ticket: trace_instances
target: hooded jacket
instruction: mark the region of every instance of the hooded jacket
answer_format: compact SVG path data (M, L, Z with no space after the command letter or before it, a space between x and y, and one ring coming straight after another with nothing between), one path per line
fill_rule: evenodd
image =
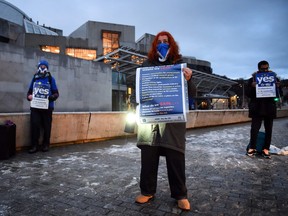
M185 144L186 140L185 136L186 132L186 122L180 123L168 123L146 124L138 124L137 141L137 146L140 148L145 145L154 146L159 146L170 149L185 153ZM151 62L147 60L141 65L144 67L154 66L169 65L169 61L162 62L156 61L158 62ZM187 82L188 86L188 89L193 88L192 78ZM184 63L180 59L176 64ZM189 89L188 91L189 96L193 96L190 93Z

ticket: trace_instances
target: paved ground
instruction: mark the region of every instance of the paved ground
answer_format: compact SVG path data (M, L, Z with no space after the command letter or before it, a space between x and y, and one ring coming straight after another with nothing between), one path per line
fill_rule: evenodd
M259 157L251 158L245 156L245 149L249 139L250 123L234 125L190 130L187 133L186 167L187 183L192 210L188 212L183 212L176 207L176 203L170 196L170 191L168 186L165 159L161 158L158 183L158 189L155 200L147 204L141 205L133 203L135 196L139 194L140 150L135 145L135 138L120 139L107 141L50 148L50 152L44 153L40 152L32 155L25 152L17 152L15 157L0 162L0 215L50 216L83 215L155 215L159 216L178 215L273 215L288 215L288 156L274 155L271 160ZM288 145L288 118L275 120L272 144L280 149Z

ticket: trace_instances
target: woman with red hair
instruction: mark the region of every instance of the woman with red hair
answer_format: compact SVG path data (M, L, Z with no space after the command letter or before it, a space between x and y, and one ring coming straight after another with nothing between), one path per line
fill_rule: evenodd
M190 204L187 198L187 194L185 170L185 142L186 124L185 122L181 123L168 123L146 124L138 124L137 141L137 145L141 150L141 165L140 184L141 194L136 197L135 202L141 204L146 203L153 199L156 192L158 168L160 156L165 156L167 168L169 184L172 198L176 199L178 207L183 210L190 210ZM163 30L162 32L158 33L152 43L152 46L148 54L148 60L145 61L142 66L145 67L167 65L178 64L183 63L182 58L180 54L178 45L171 34ZM187 81L188 85L192 86L192 69L185 67L187 68L183 68L183 75Z

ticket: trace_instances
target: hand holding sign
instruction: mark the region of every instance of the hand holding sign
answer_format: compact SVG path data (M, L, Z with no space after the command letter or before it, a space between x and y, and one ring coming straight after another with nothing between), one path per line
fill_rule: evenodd
M192 75L192 70L190 68L186 67L182 69L182 70L184 74L185 78L187 81L191 79Z
M27 97L29 101L31 101L33 97L31 93L30 95L27 96L29 97Z

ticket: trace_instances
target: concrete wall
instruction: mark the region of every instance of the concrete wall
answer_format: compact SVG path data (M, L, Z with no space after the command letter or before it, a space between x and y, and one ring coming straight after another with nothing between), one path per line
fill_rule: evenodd
M154 39L155 39L155 35L150 34L146 33L140 37L136 42L136 49L143 53L148 53L151 47L151 45Z
M75 38L60 36L43 35L39 34L20 34L18 40L18 44L22 46L22 45L28 48L34 48L35 50L39 50L39 46L41 45L50 46L56 46L60 48L60 54L65 55L66 55L66 48L75 48L88 49L92 49L97 50L97 47L89 47L88 43L88 39L80 38Z
M0 113L28 112L30 104L26 99L26 95L28 88L33 76L37 69L37 64L42 57L49 61L49 69L56 80L60 93L60 97L56 102L55 111L75 112L84 111L112 111L112 72L110 66L102 63L74 58L65 55L48 53L29 48L24 48L17 46L0 42Z
M65 144L82 143L106 139L110 139L130 135L124 132L125 124L126 112L93 112L65 113L55 112L53 115L53 120L51 138L51 146L61 145ZM246 122L250 121L247 110L234 110L212 111L201 110L199 111L189 111L187 119L187 129L230 124ZM0 114L0 124L3 124L7 120L13 121L16 125L16 143L17 149L22 149L28 147L30 144L30 125L29 121L30 117L30 113L9 113L5 114ZM288 109L282 109L277 111L277 117L288 117Z
M23 33L23 28L16 24L0 18L0 34L1 40L4 40L4 38L7 38L7 42L12 40L17 40L18 35L21 33ZM14 18L17 19L17 17ZM23 22L22 19L21 21Z
M103 22L87 21L87 22L71 33L69 36L74 38L78 37L82 38L86 38L88 39L89 47L97 47L97 56L102 55L103 49L102 32L105 31L113 32L121 34L120 35L120 45L129 44L132 49L135 45L135 26L107 23Z

